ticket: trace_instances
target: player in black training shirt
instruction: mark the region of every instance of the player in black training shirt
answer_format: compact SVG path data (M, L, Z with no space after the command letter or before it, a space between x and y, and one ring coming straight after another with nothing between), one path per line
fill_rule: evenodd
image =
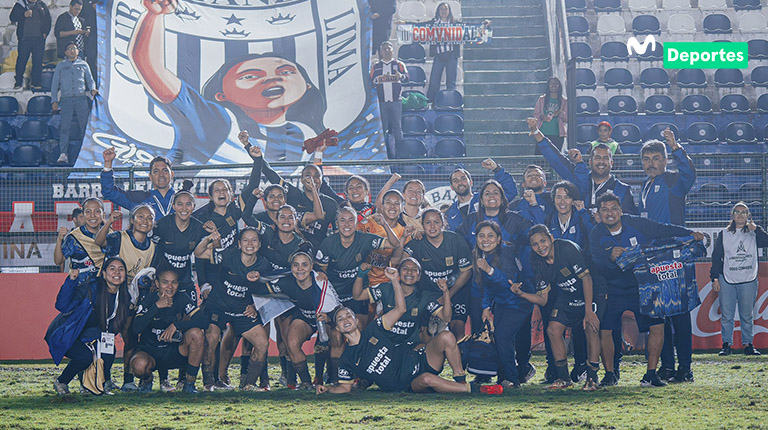
M438 209L430 208L424 211L421 218L424 230L424 237L417 240L411 240L404 248L405 253L415 258L421 265L423 272L428 277L422 282L427 294L440 295L440 289L436 283L438 279L446 279L449 287L453 305L452 320L449 328L456 338L463 338L468 312L470 289L467 283L471 276L472 263L470 250L465 240L458 234L443 229L445 225L443 215Z
M400 285L398 273L395 268L387 268L384 273L393 285L396 306L370 324L361 332L357 320L353 311L345 307L336 312L335 317L336 328L343 334L347 342L339 369L340 384L335 386L318 385L315 391L319 394L329 392L338 394L351 392L354 377L370 379L384 391L441 392L469 392L474 385L446 380L438 376L447 357L450 364L459 363L454 369L461 369L461 357L455 342L448 342L449 337L442 337L442 341L430 342L424 350L416 352L407 344L396 345L390 338L389 331L407 311L405 299ZM501 386L482 386L481 391L486 393L501 394Z
M346 202L358 212L358 221L360 221L376 212L376 207L373 202L367 201L370 194L370 185L367 179L358 175L352 175L347 180L345 184L345 190L347 198Z
M581 249L573 242L563 239L554 240L547 227L542 224L537 224L528 232L529 240L533 251L532 262L537 284L537 294L525 293L518 287L513 286L512 291L530 302L543 306L547 304L550 292L553 288L557 289L550 312L547 334L550 340L558 378L549 388L563 388L573 385L567 369L566 347L563 336L566 328L578 324L582 324L587 337L588 359L587 379L583 390L597 390L597 371L599 367L600 343L599 332L600 326L598 318L593 309L592 279Z
M200 243L195 253L199 258L209 258L218 268L217 281L204 303L205 312L210 321L205 333L207 346L204 360L203 377L206 390L210 390L215 382L213 373L214 369L215 348L218 344L223 330L229 322L236 335L241 336L250 342L254 347L250 355L250 360L247 373L241 376L241 388L248 390L258 390L255 384L266 363L267 349L269 344L268 333L253 305L252 295L257 291L257 283L262 275L272 272L266 259L257 257L260 244L258 232L253 227L245 227L238 236L238 246L222 250L208 248L207 244L215 242L219 239L218 232L214 232Z
M152 240L156 243L155 257L152 266L156 267L171 266L179 273L179 291L189 295L192 302L197 303L197 294L192 274L192 263L191 258L197 245L206 235L206 231L200 221L191 217L195 207L195 198L189 191L180 191L175 193L172 199L172 205L174 213L161 218L154 227ZM210 234L214 229L209 224Z
M172 269L160 269L155 284L157 291L150 292L139 304L132 326L134 332L140 336L138 351L130 360L130 367L133 374L141 378L140 391L149 392L152 387L152 373L154 369L186 368L186 380L183 391L196 394L195 382L203 354L204 344L203 328L207 322L203 314L187 295L178 291L178 274Z

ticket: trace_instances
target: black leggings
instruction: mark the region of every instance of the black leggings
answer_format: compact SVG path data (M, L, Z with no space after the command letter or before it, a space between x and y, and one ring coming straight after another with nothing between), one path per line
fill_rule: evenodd
M89 348L78 339L69 350L65 354L70 360L60 376L56 379L61 383L68 384L77 374L86 369L93 363L93 354ZM105 381L111 379L111 368L114 361L114 354L102 354L101 356L104 362L104 367Z

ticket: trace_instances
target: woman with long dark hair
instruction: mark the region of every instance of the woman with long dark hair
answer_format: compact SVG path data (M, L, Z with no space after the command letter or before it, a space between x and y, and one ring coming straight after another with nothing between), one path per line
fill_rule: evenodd
M54 380L54 389L59 396L69 394L68 384L77 374L90 366L93 362L94 352L99 346L99 342L104 332L113 339L110 353L104 348L100 354L104 362L105 392L117 391L118 387L111 379L111 369L114 359L114 337L130 324L132 298L128 288L125 262L117 256L107 259L99 276L95 278L85 278L82 283L78 281L79 269L71 269L60 290L56 302L56 309L62 313L51 324L45 336L54 362L58 365L64 356L69 357L70 361L59 377ZM78 333L75 337L70 333Z
M567 100L563 94L563 89L561 81L556 77L551 77L547 83L547 91L539 97L534 108L534 117L537 121L537 125L542 134L552 142L557 149L562 151L566 135L568 115L567 106ZM540 154L538 146L535 153Z
M443 72L445 72L447 90L455 90L458 71L458 62L460 55L460 45L456 44L440 43L430 44L429 50L429 54L433 57L433 61L426 95L429 101L433 101L439 89ZM434 18L429 23L434 26L445 25L451 25L456 22L453 16L450 5L445 1L437 5Z

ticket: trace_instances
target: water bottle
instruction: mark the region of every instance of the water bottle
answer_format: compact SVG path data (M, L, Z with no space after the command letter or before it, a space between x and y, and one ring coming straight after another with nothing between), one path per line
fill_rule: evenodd
M322 343L327 343L329 340L329 338L326 327L326 323L323 321L319 321L318 319L317 324L317 330L318 334L317 337L319 342Z

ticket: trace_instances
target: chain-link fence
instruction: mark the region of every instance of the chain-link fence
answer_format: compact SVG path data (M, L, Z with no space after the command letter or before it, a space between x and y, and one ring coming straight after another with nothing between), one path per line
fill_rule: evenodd
M6 272L26 268L53 270L52 256L58 227L72 227L71 212L87 197L101 197L100 169L36 168L0 168L0 268ZM766 177L767 154L726 154L690 155L697 170L697 180L687 197L686 212L688 227L706 233L710 242L714 232L724 227L730 218L730 208L739 200L747 203L757 224L765 226L767 184ZM342 194L346 180L353 172L369 179L373 199L394 171L403 177L395 186L399 188L409 179L418 179L425 183L427 201L435 207L454 199L448 184L448 176L459 166L471 172L476 189L494 174L481 166L482 158L399 160L388 161L384 164L349 162L323 166L326 178L334 190ZM175 168L175 188L180 188L184 179L191 179L195 185L192 191L198 196L198 208L207 202L207 185L216 178L229 178L237 195L246 186L250 165L218 165L214 166L180 166ZM631 185L637 203L644 174L639 155L623 155L614 157L613 173L620 179ZM519 186L526 166L536 164L544 168L550 186L560 179L542 157L494 157L495 161L513 175ZM125 189L146 189L150 187L146 168L115 169L115 183ZM282 173L285 179L297 184L301 166L295 163L273 163L273 167ZM127 225L127 211L124 211L123 225ZM107 214L114 208L107 202ZM267 183L262 179L261 188Z

